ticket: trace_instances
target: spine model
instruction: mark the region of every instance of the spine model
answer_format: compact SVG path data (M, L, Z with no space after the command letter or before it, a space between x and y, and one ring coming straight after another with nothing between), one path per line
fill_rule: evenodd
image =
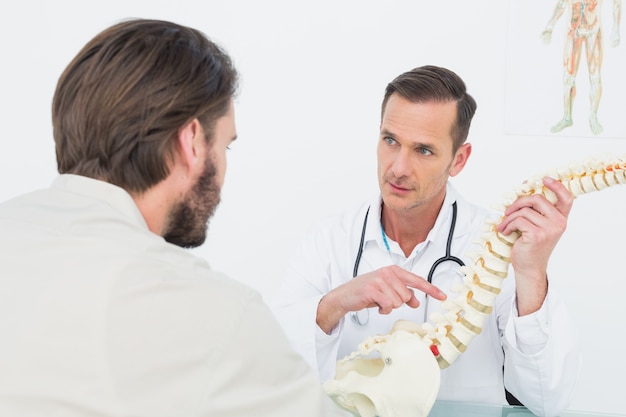
M480 241L481 249L478 253L470 256L472 263L460 268L464 281L452 289L458 296L443 302L442 307L445 312L431 315L430 320L418 328L407 323L398 323L397 327L408 326L418 333L434 354L440 367L445 368L452 364L465 350L474 337L481 332L484 322L492 311L495 299L500 292L503 280L507 277L510 262L511 248L519 236L516 232L504 237L494 229L499 222L487 223L487 230ZM556 196L543 185L542 178L548 176L558 180L576 197L582 194L600 190L619 184L626 184L626 156L618 158L594 159L586 163L556 170L531 179L515 189L513 193L503 205L505 210L517 197L542 193L553 205L557 200Z

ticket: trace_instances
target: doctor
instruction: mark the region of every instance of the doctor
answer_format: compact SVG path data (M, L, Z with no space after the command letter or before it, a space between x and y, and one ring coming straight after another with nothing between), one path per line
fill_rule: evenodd
M333 378L336 360L357 349L357 345L369 336L388 333L393 323L400 318L422 323L435 311L440 311L440 303L460 279L459 263L470 262L465 256L482 232L486 220L495 214L464 200L447 179L460 173L470 157L472 147L466 140L476 104L457 75L443 67L425 66L401 74L387 86L382 104L382 115L377 151L380 194L339 216L322 220L300 244L289 264L285 280L272 301L274 311L293 345L318 372L322 380ZM504 280L502 291L483 330L454 364L442 372L439 399L499 404L506 404L505 388L536 415L556 415L568 406L572 398L580 361L577 333L558 295L549 290L547 272L549 257L565 228L573 197L559 182L546 178L544 184L558 196L558 202L554 206L541 196L521 197L508 208L497 230L505 234L521 233L512 250L512 273Z

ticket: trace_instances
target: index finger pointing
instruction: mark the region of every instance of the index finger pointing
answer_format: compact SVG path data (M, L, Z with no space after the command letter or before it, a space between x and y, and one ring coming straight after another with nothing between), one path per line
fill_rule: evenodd
M444 292L434 285L430 283L424 278L414 274L399 267L396 271L397 275L404 284L409 287L419 290L428 295L440 301L444 300L448 297Z

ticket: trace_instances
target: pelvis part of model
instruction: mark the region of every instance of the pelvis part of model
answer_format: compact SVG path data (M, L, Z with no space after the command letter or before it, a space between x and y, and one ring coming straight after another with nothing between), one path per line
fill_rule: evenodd
M396 321L389 334L370 337L361 343L356 351L337 362L335 378L324 383L324 389L339 405L355 414L364 417L419 417L428 415L438 394L440 381L440 369L450 366L466 349L475 336L479 334L492 309L509 269L511 249L519 235L515 233L504 237L494 229L500 220L488 222L477 253L468 255L473 262L459 269L463 278L452 290L459 295L455 298L450 297L441 304L443 313L435 313L429 317L430 321L421 325L404 320ZM541 178L548 176L560 180L574 196L626 183L626 155L615 158L593 158L586 163L554 170L528 180L514 190L502 206L503 211L517 198L524 195L543 194L552 204L556 203L556 195L544 186Z

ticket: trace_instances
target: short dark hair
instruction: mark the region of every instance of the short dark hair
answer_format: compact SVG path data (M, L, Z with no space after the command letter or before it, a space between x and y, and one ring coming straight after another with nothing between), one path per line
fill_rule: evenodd
M237 73L228 54L198 30L162 20L131 19L121 22L104 30L87 43L59 77L52 105L52 119L58 169L59 173L71 173L103 180L119 186L130 192L141 193L167 177L179 129L195 118L199 120L205 130L208 142L212 139L215 122L227 113L237 89Z
M467 93L464 81L455 73L448 69L435 66L428 65L415 68L400 75L387 85L382 105L381 116L383 116L389 97L393 94L398 94L403 98L412 102L421 103L432 101L442 102L457 101L457 114L456 121L452 128L451 135L453 139L453 153L467 140L471 122L477 107L475 100Z

